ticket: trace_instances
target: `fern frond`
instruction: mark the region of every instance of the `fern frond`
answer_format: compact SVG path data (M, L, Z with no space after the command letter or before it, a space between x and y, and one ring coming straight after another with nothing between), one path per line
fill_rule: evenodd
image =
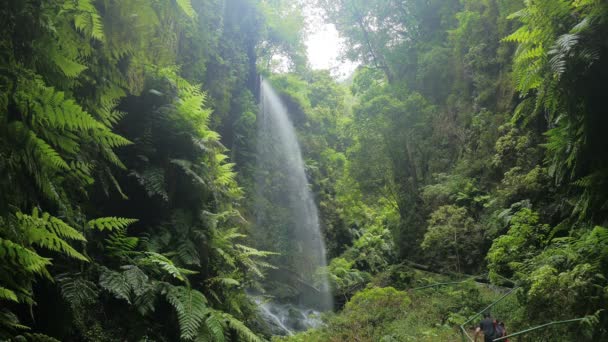
M118 230L124 230L130 225L137 222L137 219L133 219L118 217L103 217L88 221L87 224L88 227L96 229L100 231L109 230L109 231Z
M64 6L64 10L71 10L74 14L74 24L77 29L90 37L103 42L105 39L102 20L97 10L91 0L80 0L75 2L68 1Z
M206 183L203 178L198 175L194 169L194 166L192 162L186 160L178 159L171 159L171 163L172 163L180 167L184 172L185 173L193 179L200 183L200 184L205 185Z
M264 342L264 340L259 337L254 333L242 322L231 315L227 313L221 313L222 316L227 323L228 326L236 332L239 337L245 341L252 342Z
M199 253L193 241L189 239L183 239L178 245L176 249L177 254L181 262L186 265L192 265L199 266L201 265Z
M0 238L0 258L5 262L11 263L28 272L43 275L51 279L51 277L46 268L46 267L51 265L51 259L42 257L33 251L11 241Z
M192 6L191 0L176 0L176 1L178 5L187 16L191 18L195 18L196 17L196 13L193 7Z
M192 340L198 335L198 331L202 323L210 312L207 306L207 301L203 294L196 290L187 287L179 286L169 286L166 292L166 297L169 302L176 310L180 327L181 337L186 340Z
M135 176L139 183L143 186L150 197L155 196L159 196L165 201L169 200L168 194L165 188L165 182L164 171L160 168L148 168L141 174L135 171L131 171L130 175Z
M139 296L146 292L149 279L147 275L138 267L133 265L125 265L120 268L124 270L123 273L124 278L129 285L133 293L137 296Z
M96 284L80 277L71 277L66 274L55 277L60 287L62 296L70 305L75 310L83 310L84 306L92 304L96 302L98 297L98 289Z
M65 56L61 53L53 49L49 55L50 59L61 71L66 77L70 78L74 78L78 76L82 72L87 69L87 66L81 64Z
M132 144L132 142L125 138L121 136L110 131L107 127L103 126L103 129L98 129L96 133L95 137L101 144L110 148L120 147L127 146Z
M52 251L61 253L69 257L84 261L89 259L76 250L65 241L64 238L71 240L86 241L83 235L59 219L51 216L44 212L40 217L36 208L30 216L19 212L14 215L18 218L18 223L22 229L23 238L30 244L34 244Z
M29 330L30 327L20 324L18 317L12 312L5 308L0 308L0 325L3 329L2 330L8 329L13 330Z
M225 337L224 332L225 328L222 322L222 318L215 310L211 310L204 322L205 331L209 332L210 337L212 338L214 342L225 342Z
M139 240L137 237L132 237L128 236L122 231L118 231L109 236L109 238L105 240L106 244L106 249L111 256L120 257L127 257L137 253L134 251L138 244Z
M24 338L26 341L31 342L62 342L50 336L44 334L38 333L24 333L17 337L19 337ZM21 341L21 339L18 340Z
M239 286L240 284L240 282L232 278L224 277L212 277L214 278L210 278L209 281L211 283L218 283L223 285L227 287L234 286Z
M264 257L273 255L277 255L280 253L265 251L257 250L257 249L247 246L239 244L234 245L239 249L241 250L241 254L240 255L244 257L252 257L250 256Z
M11 290L0 286L0 300L5 300L9 301L18 302L18 298L14 291Z
M131 291L131 287L123 273L113 271L105 267L101 267L99 282L100 286L112 294L117 298L126 300L130 305L131 303L130 295Z
M69 166L56 150L51 147L47 142L39 138L34 132L30 131L29 134L29 138L26 144L29 153L33 156L43 165L49 165L56 169L69 169Z
M60 238L79 241L86 241L84 235L64 222L62 220L47 213L42 213L41 219L46 228L51 231ZM34 213L36 210L34 208Z
M175 266L173 262L165 256L161 254L154 252L146 252L146 257L139 260L139 262L144 265L148 265L153 264L160 266L160 268L175 278L182 281L187 282L187 275L196 274L196 271L189 270Z
M155 304L157 296L157 292L155 287L148 285L142 293L135 298L134 303L138 311L142 315L146 315L150 312L153 312L155 309Z

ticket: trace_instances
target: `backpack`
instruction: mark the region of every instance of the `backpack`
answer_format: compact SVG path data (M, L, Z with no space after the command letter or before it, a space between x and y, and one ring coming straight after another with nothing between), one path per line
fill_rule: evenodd
M503 336L505 332L505 330L503 326L494 321L493 324L494 329L493 338L498 338Z

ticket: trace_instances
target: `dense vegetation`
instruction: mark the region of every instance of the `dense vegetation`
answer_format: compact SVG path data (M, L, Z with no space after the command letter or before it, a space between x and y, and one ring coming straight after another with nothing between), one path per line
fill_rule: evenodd
M302 147L309 179L317 203L330 261L319 273L330 278L338 312L327 316L327 326L291 338L297 341L362 341L445 340L456 337L458 325L513 286L516 293L495 310L516 330L556 320L586 318L580 323L555 326L531 336L530 340L605 340L608 336L608 141L603 135L608 123L603 111L603 83L608 80L608 4L601 0L326 0L313 1L345 39L344 57L362 63L351 78L339 83L326 71L310 70L304 52L304 18L297 3L274 0L6 0L0 8L0 339L35 341L195 340L202 341L256 341L270 337L244 290L257 287L274 264L291 256L289 248L278 246L264 252L263 236L283 227L279 216L262 236L248 233L256 213L255 161L258 72L267 76L287 104ZM414 290L421 285L471 277L498 287L483 286L471 280L438 288ZM270 294L285 299L297 292L288 282Z

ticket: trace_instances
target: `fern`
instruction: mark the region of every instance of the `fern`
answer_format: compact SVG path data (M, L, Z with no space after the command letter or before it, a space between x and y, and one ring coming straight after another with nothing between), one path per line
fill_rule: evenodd
M121 299L125 300L131 305L131 286L123 273L112 271L107 268L102 266L101 269L99 281L99 285L104 289L114 295L117 299Z
M96 120L78 104L64 93L46 85L38 75L25 71L23 75L19 76L14 93L13 100L21 120L12 121L7 125L9 135L17 141L24 141L22 153L18 154L19 163L11 163L10 174L18 174L25 170L34 178L39 189L50 199L56 201L60 200L60 189L64 181L75 180L78 185L86 186L93 182L91 165L83 159L83 150L89 150L90 146L99 150L106 159L115 165L123 166L111 149L129 144L129 141L111 132L109 128Z
M124 277L126 281L129 285L131 289L135 296L139 296L145 292L148 284L149 280L148 276L138 267L133 265L126 265L121 267L124 271L123 272Z
M105 217L101 218L98 218L87 222L87 226L101 231L107 230L111 231L116 230L124 230L130 225L137 222L137 219L133 219L117 217Z
M51 60L61 71L66 77L70 78L74 78L87 69L87 66L81 64L65 56L61 53L53 49L49 55Z
M36 158L42 164L46 164L56 169L69 169L68 165L65 161L59 154L59 153L43 140L38 137L34 132L30 131L29 134L29 138L27 143L28 153Z
M97 301L98 295L98 289L95 283L80 277L72 277L66 274L56 276L57 282L60 288L62 296L70 305L75 310L84 310L85 306L93 304Z
M263 342L264 340L259 337L254 333L242 322L231 315L227 313L221 313L221 315L231 329L233 329L242 340L250 342Z
M143 265L148 265L153 264L158 266L167 273L175 278L184 282L187 282L187 275L195 274L199 272L197 272L185 269L175 266L173 262L165 256L161 254L154 252L145 252L146 256L138 261Z
M90 37L103 42L105 38L103 28L102 20L91 0L79 0L73 2L69 1L64 4L64 10L72 12L74 16L74 24L76 28Z
M33 212L32 216L21 213L16 214L19 226L21 227L24 240L30 245L37 245L52 251L58 252L70 257L84 261L89 259L77 251L71 246L64 239L80 241L86 241L83 235L62 221L44 212L40 217L36 208Z
M104 267L101 268L99 283L102 288L114 295L115 298L122 299L135 306L138 312L144 315L150 312L154 311L156 298L159 291L158 283L150 279L146 273L141 269L134 265L126 265L121 267L122 272L118 272L110 270Z
M180 327L181 338L187 340L193 340L197 335L202 323L210 311L207 306L207 301L203 294L196 290L187 287L179 286L169 286L166 291L165 295L168 301L175 309L178 315L178 319Z
M44 334L38 333L24 333L19 337L23 337L26 341L31 342L60 342L60 340L58 340L50 336Z
M141 315L145 315L155 310L155 304L158 292L155 286L148 284L143 292L135 298L134 303L138 311Z
M194 164L191 162L186 160L176 159L172 159L171 162L172 163L180 167L184 172L185 173L193 179L202 185L206 185L206 183L202 177L198 175L194 168Z
M167 192L165 188L165 184L164 171L160 168L152 168L144 170L141 174L133 170L130 174L135 177L138 181L145 189L149 196L160 196L164 201L168 201L169 197Z
M240 284L240 282L232 278L224 277L212 277L214 278L210 278L209 281L211 283L217 283L222 284L222 285L227 287L234 286L239 286Z
M105 240L106 244L106 249L109 255L116 257L123 258L138 254L140 253L135 251L135 250L140 240L136 237L127 236L124 232L119 230L111 235Z
M18 317L14 314L5 308L0 308L0 328L4 328L1 330L7 330L11 331L18 330L29 330L30 328L24 325L20 324Z
M196 17L196 13L193 8L192 5L191 0L176 0L177 4L186 15L191 18L195 18Z
M11 241L0 238L0 259L13 265L18 266L17 270L22 270L28 273L43 275L51 279L51 277L46 268L46 267L51 265L51 259L42 257L33 251Z
M226 329L222 323L222 317L214 310L210 310L208 315L204 322L204 327L208 334L214 342L221 342L225 341L224 330Z
M17 302L19 301L17 296L14 291L11 290L3 287L0 287L0 300L3 300Z
M178 243L176 250L177 255L179 259L184 265L188 265L201 266L200 256L198 252L197 248L195 244L192 240L188 239L184 239Z

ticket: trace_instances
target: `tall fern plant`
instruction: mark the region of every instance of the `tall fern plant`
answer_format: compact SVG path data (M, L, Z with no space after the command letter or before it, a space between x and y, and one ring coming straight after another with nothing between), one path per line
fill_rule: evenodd
M585 0L527 0L522 10L511 15L510 19L518 19L522 25L518 30L503 40L518 43L513 69L516 86L522 97L522 101L514 117L516 121L530 122L534 118L541 118L548 123L546 150L546 160L550 171L558 184L572 184L581 190L576 194L582 193L575 202L574 211L580 219L590 219L600 222L606 218L606 207L608 199L605 195L608 184L605 180L608 173L608 160L603 156L608 144L604 138L603 128L608 122L603 114L603 103L600 89L608 77L604 61L608 55L608 44L604 38L608 31L608 6L605 1ZM597 217L590 217L593 212L601 214Z

